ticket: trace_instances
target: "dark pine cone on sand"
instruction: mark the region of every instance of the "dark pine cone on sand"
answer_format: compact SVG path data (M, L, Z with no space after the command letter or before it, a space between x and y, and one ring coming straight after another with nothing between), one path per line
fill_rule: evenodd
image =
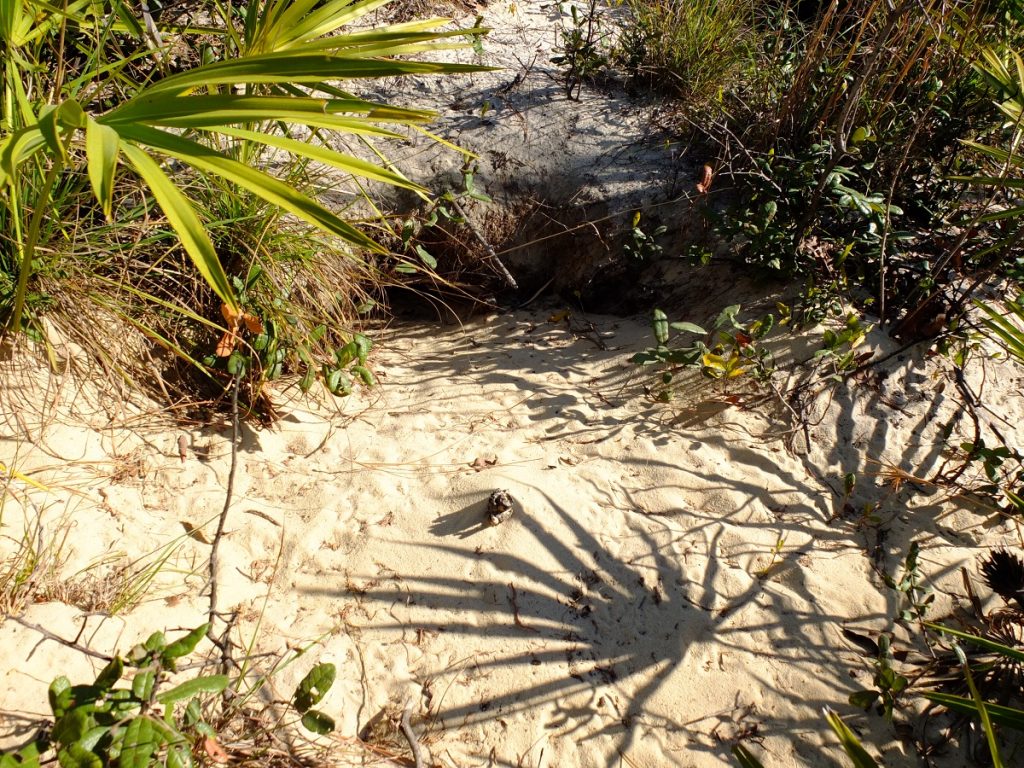
M489 495L487 506L487 512L489 519L490 525L497 525L505 521L512 515L514 508L514 502L510 494L505 490L495 490Z

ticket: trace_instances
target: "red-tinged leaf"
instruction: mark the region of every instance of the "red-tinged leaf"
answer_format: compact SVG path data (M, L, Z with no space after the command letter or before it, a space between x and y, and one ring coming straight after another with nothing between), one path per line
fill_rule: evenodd
M209 737L205 737L202 742L202 749L212 762L224 764L230 762L230 756L219 743L215 738Z

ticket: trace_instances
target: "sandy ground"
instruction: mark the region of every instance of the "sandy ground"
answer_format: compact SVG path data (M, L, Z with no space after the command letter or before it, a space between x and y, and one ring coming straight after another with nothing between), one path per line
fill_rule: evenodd
M896 574L912 540L922 545L921 571L941 593L931 615L939 618L963 589L958 571L993 546L1020 541L1007 523L923 483L889 483L896 470L923 479L938 471L970 426L944 364L911 350L804 403L808 429L793 433L772 397L754 403L750 383L716 384L688 377L671 403L655 403L644 388L653 382L627 360L652 342L646 318L569 315L559 306L490 315L455 327L399 324L380 336L372 364L380 386L319 406L278 391L284 417L273 429L243 428L238 472L221 547L220 608L236 610L238 646L283 657L310 648L273 679L282 700L318 660L338 665L338 681L320 707L338 721L336 760L357 765L409 753L399 740L365 750L356 737L377 714L413 703L416 728L434 765L450 767L726 766L731 745L741 740L773 767L836 766L843 760L820 709L836 707L889 768L918 765L912 749L880 718L848 707L848 693L871 684L871 666L841 630L904 632L893 621L904 606L879 573ZM7 480L0 515L0 557L17 550L26 534L41 554L36 602L0 622L0 746L22 743L46 716L46 686L58 674L89 681L102 663L53 639L52 634L103 653L124 652L157 628L171 632L202 624L208 609L207 560L226 491L231 453L228 425L178 427L150 406L111 402L87 384L27 362L5 374L0 401L0 463L21 474ZM432 80L397 102L444 105L443 131L480 154L479 181L503 205L516 193L550 211L623 216L690 190L700 163L651 138L648 118L591 90L569 103L549 61L557 46L555 6L532 2L487 9L495 58L507 71L453 80L459 99ZM1021 372L980 358L969 373L1003 433L1021 445ZM596 244L578 261L569 243L544 241L529 258L568 264L565 272L582 281L602 269ZM784 368L799 373L821 343L821 329L770 340ZM457 175L462 159L451 153L442 162L411 144L401 163L417 180ZM686 319L701 323L735 299L736 281L728 277L697 295ZM494 489L507 489L517 501L511 520L488 526L485 500ZM881 357L896 345L876 331L863 348ZM843 498L843 476L859 475L854 496ZM139 588L140 604L109 616ZM938 764L963 765L951 751Z
M443 331L429 325L394 326L372 363L381 385L320 408L293 402L276 428L242 433L237 480L221 549L221 606L239 611L238 640L278 654L313 642L312 649L276 678L283 697L316 661L334 661L340 678L321 708L336 718L350 756L354 737L380 709L414 701L417 725L435 766L724 766L733 741L743 739L772 766L834 765L842 760L820 711L826 704L849 716L886 767L917 764L880 718L861 714L844 703L849 692L870 684L870 665L840 632L891 630L901 604L875 569L896 573L912 538L922 543L922 569L932 586L962 593L957 569L994 544L1016 541L1012 528L924 487L888 485L874 462L889 462L918 477L930 477L945 459L941 430L963 415L940 364L909 354L893 358L872 376L829 390L810 405L809 451L798 439L788 448L770 402L745 409L749 385L691 381L670 405L653 403L629 357L650 342L645 320L572 315L548 309L498 314ZM61 583L78 583L125 561L168 556L138 609L112 617L49 600L0 623L0 737L17 743L46 712L46 684L60 671L80 681L97 670L97 662L43 636L32 624L104 652L123 651L155 629L189 628L204 621L206 562L224 496L230 453L227 427L182 431L157 416L104 410L86 391L46 381L41 372L26 371L8 381L7 436L0 443L0 460L50 490L11 480L3 509L2 547L11 549L25 518L41 512L46 542L66 525ZM987 400L999 415L1019 414L1020 373L1004 364L988 374ZM498 487L517 500L513 518L495 527L486 524L486 499ZM858 489L844 512L841 477L858 471ZM873 333L866 348L880 354L893 343ZM870 524L856 511L876 502L879 525ZM952 599L942 594L933 615L940 616ZM177 453L180 433L189 445L184 462ZM811 353L821 331L802 338Z

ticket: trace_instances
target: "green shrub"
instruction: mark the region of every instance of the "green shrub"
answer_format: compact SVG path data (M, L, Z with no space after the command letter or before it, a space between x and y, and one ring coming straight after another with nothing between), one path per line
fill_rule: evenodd
M245 697L243 681L224 674L192 674L172 686L169 681L179 661L193 652L210 628L205 624L170 643L162 632L156 632L125 656L115 655L89 684L73 684L65 675L55 678L47 691L53 719L25 747L0 755L0 768L36 767L51 763L54 757L63 768L100 768L104 766L121 766L125 768L178 768L230 762L232 757L220 742L221 734L231 729L233 717L253 721L252 715L241 712ZM322 700L335 681L335 665L324 662L313 667L296 688L291 703L302 726L312 733L323 734L334 731L334 719L313 707Z
M789 275L806 275L817 288L852 292L887 321L935 299L946 282L949 262L942 256L974 214L978 200L951 176L975 167L976 161L959 140L990 128L995 121L989 90L971 64L996 21L995 12L975 3L900 2L893 5L867 0L828 4L806 25L787 12L761 15L761 74L748 102L737 107L730 127L740 146L730 141L727 157L736 202L717 224L718 235L732 241L746 262ZM970 263L981 245L974 242L961 252Z

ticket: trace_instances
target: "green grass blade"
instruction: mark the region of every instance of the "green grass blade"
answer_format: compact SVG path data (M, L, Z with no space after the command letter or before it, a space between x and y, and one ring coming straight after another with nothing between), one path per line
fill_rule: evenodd
M986 703L986 709L992 722L1019 732L1024 732L1024 710L992 703ZM974 699L935 691L926 691L921 694L927 699L954 711L969 715L979 715Z
M223 302L237 311L239 304L207 233L188 200L161 169L156 161L140 148L126 142L122 146L122 151L148 186L199 272L219 296Z
M763 764L742 744L737 744L732 747L732 753L742 768L764 768Z
M88 118L86 132L86 148L88 176L94 192L100 203L105 218L110 222L112 215L113 185L119 151L119 139L116 131L111 127L97 123L93 118Z
M978 636L930 622L925 622L925 626L935 631L961 639L972 644L1000 654L1008 658L1018 661L1024 661L1024 651L1019 650Z
M826 707L824 711L826 719L839 738L841 745L851 760L855 768L878 768L878 765L861 744L857 737L853 732L842 720L836 712Z
M993 768L1003 768L1003 766L994 731L987 707L978 690L965 657L961 657L964 675L971 693L975 708L980 717L982 726L991 755Z

